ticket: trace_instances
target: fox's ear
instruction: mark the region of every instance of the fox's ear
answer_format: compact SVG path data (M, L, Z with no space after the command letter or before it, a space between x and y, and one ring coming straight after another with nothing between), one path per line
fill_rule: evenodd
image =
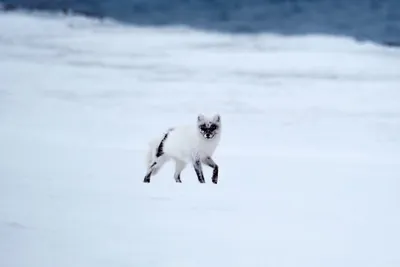
M203 114L199 114L197 118L197 121L200 122L204 121L205 118Z
M221 120L221 116L219 114L215 114L213 117L213 121L217 123L220 123Z

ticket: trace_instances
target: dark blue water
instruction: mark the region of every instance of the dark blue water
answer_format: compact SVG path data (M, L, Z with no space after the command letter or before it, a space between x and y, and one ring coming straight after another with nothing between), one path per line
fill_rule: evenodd
M6 10L12 10L17 8L52 11L73 12L99 18L112 18L122 22L148 26L167 25L185 25L200 29L237 33L258 33L263 32L270 33L293 34L321 33L354 37L359 40L366 40L388 45L400 45L400 0L0 0Z

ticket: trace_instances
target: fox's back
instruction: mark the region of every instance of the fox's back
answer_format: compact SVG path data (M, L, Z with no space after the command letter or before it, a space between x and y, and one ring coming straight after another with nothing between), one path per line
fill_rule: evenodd
M192 153L197 152L211 156L214 152L219 142L219 136L215 136L216 140L205 140L200 136L196 127L191 125L185 125L174 128L170 133L166 141L164 146L164 150L170 157L174 157L183 160L190 160L192 156Z

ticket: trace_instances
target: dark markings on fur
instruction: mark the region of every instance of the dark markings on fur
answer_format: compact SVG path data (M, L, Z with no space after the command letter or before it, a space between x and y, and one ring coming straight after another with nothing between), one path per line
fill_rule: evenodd
M219 169L218 166L215 166L213 170L212 181L215 185L216 184L218 183L218 173Z
M219 168L217 164L213 161L211 157L208 157L204 159L204 164L205 164L210 167L213 168L213 174L211 179L214 184L217 184L218 182L218 178Z
M200 131L204 137L208 138L206 139L210 139L212 138L217 134L218 130L218 125L214 123L208 124L205 123L198 126Z
M156 156L157 157L159 157L163 155L164 153L163 149L165 140L167 139L168 135L173 129L174 128L170 128L164 136L159 145L157 149Z
M146 183L150 183L150 177L152 173L151 171L149 172L148 172L144 178L143 182Z
M154 168L157 164L157 162L153 162L152 165L151 165L149 170L145 177L143 182L146 183L150 183L150 178L153 172Z
M202 169L200 160L196 160L194 163L194 168L197 176L200 183L205 183L204 175Z
M145 177L143 182L146 183L150 183L150 178L153 173L153 171L154 171L157 164L157 161L154 161L151 165L148 172Z
M175 176L175 181L178 183L182 183L180 176L180 173L176 178Z

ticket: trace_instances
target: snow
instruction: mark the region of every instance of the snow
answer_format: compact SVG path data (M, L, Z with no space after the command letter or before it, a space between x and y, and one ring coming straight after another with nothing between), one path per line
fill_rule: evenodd
M400 265L400 57L400 50L333 36L308 36L286 37L269 34L251 35L226 35L195 31L185 28L137 28L108 21L103 23L79 17L18 13L0 13L0 266L11 267L150 266L154 267L243 266L306 267L333 266L391 267ZM182 174L182 184L175 184L173 177L173 164L166 165L149 185L143 183L147 142L170 126L194 122L198 113L211 114L218 111L222 116L223 136L214 158L220 167L219 185L210 183L211 169L205 168L206 184L198 184L193 168L187 167Z

